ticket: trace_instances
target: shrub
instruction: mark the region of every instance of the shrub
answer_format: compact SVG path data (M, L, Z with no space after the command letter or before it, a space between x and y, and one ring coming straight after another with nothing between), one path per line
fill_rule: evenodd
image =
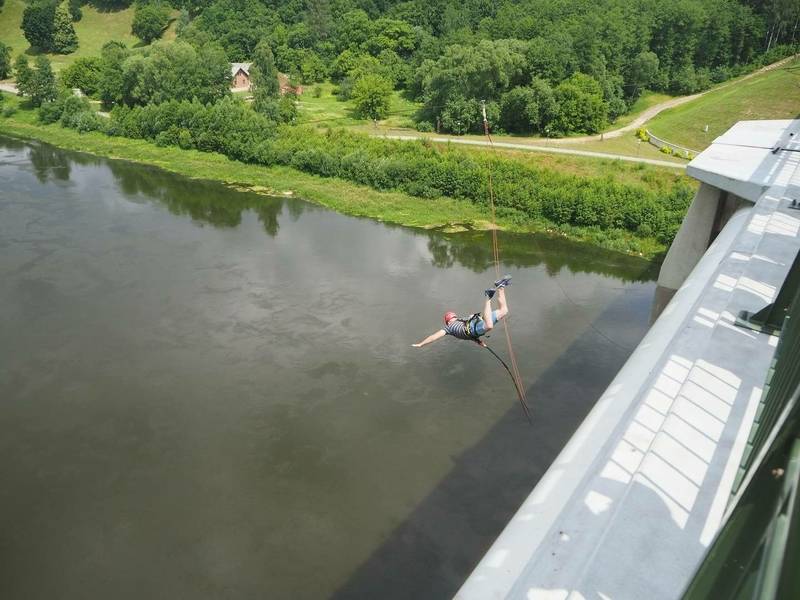
M420 132L433 132L434 130L433 124L428 121L423 121L416 122L416 130Z
M343 130L328 129L324 134L311 127L285 126L279 127L237 99L227 98L214 104L204 105L196 101L174 101L132 108L116 107L109 122L101 119L89 109L85 99L71 97L64 100L62 123L81 131L101 130L108 134L150 140L161 146L176 146L223 153L231 159L264 165L282 165L325 177L336 177L382 190L399 190L422 198L453 197L485 205L488 195L488 173L491 169L498 212L521 223L527 220L547 220L557 225L595 228L599 231L623 230L635 235L653 237L666 244L675 233L692 196L692 188L679 184L657 190L643 186L619 183L609 178L589 179L530 166L489 155L470 154L450 147L436 147L432 144L375 139Z
M63 99L56 99L58 100L44 102L38 109L38 119L41 123L46 124L54 123L60 120L63 112Z
M665 145L660 147L660 152L661 152L667 155L672 155L673 153L672 149L668 146Z
M16 113L17 111L17 107L13 105L8 105L3 108L2 112L2 116L6 118L10 117Z

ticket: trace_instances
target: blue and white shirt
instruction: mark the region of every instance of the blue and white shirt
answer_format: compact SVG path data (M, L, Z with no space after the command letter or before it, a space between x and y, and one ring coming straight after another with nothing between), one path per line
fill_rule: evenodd
M452 320L447 324L445 325L444 330L447 334L463 340L472 340L476 337L470 335L465 321L457 318Z

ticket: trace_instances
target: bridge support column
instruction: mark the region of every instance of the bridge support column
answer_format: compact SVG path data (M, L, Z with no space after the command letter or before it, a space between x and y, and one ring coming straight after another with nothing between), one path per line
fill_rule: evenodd
M702 182L690 205L679 230L668 251L659 273L658 285L675 291L681 286L710 244L716 216L723 193L720 189Z
M690 205L679 230L668 251L659 273L657 288L651 318L655 320L692 271L723 226L739 206L741 200L735 197L728 198L728 194L713 186L702 182Z

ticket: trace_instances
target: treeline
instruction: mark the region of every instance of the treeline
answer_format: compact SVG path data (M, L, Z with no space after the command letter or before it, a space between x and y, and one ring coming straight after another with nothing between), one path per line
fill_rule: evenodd
M133 107L119 106L112 111L110 119L99 118L85 99L68 96L42 105L39 117L46 122L61 121L62 125L82 131L97 130L109 135L154 141L158 145L219 152L235 160L267 166L282 165L325 177L336 177L380 190L399 190L414 196L433 199L443 196L485 204L488 197L488 174L491 169L498 212L521 223L541 221L607 230L623 230L640 237L652 238L666 244L674 237L692 194L690 188L682 183L655 189L617 182L610 178L584 178L521 165L515 162L448 148L440 149L424 142L399 142L369 138L342 130L328 130L325 134L306 127L275 126L268 118L255 112L238 99L226 98L214 104L205 105L196 101L174 101Z
M377 120L386 114L391 90L399 90L423 106L415 118L418 129L456 133L481 132L481 102L485 102L494 131L561 136L574 132L593 133L626 112L646 88L677 94L693 93L796 51L800 42L800 3L796 0L469 0L173 0L137 0L132 31L147 44L162 34L173 8L182 10L176 26L178 39L193 47L221 75L223 61L250 62L256 59L258 46L269 48L274 66L301 84L333 80L342 99L354 99L359 114ZM32 46L49 51L69 52L78 44L71 21L80 18L81 0L32 0L25 11L22 27ZM130 70L123 80L138 80L125 91L103 98L105 103L140 103L164 101L168 96L138 91L145 80ZM147 48L128 64L135 69L138 61L156 68L181 58ZM128 0L92 0L105 10L129 5ZM217 97L217 80L203 80ZM158 79L160 74L152 71L147 78Z
M562 135L569 132L593 132L628 109L645 88L681 94L695 92L788 53L799 40L800 3L795 0L668 0L508 0L502 1L363 0L191 0L181 21L178 34L186 39L208 38L220 42L231 60L248 61L259 41L269 43L279 69L306 84L330 78L340 84L345 98L360 78L377 76L425 105L419 117L420 128L459 133L480 130L478 103L484 100L505 131Z

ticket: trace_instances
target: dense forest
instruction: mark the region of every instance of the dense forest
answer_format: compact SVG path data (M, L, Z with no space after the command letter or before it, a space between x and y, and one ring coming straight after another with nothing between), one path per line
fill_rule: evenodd
M137 3L133 31L146 45L159 37L167 23L169 9L178 9L177 38L195 48L181 50L182 57L152 57L150 48L128 53L128 72L134 72L149 60L163 71L165 62L180 70L192 64L192 53L222 74L222 61L253 61L259 44L269 47L275 67L300 84L334 80L341 99L359 98L362 115L378 119L386 113L386 96L395 88L423 106L415 117L418 129L455 133L480 132L481 122L479 103L484 100L495 130L558 136L574 132L593 133L626 112L645 89L681 94L694 93L787 53L800 41L800 2L789 0L450 0L171 0L142 0ZM69 18L80 19L80 0L32 0L24 13L23 28L33 47L68 53L78 45ZM130 104L185 98L184 85L175 94L155 95L128 93L123 101ZM85 70L98 71L99 58L68 75L92 88L100 87ZM202 76L193 83L198 98L207 102L218 95L200 88L210 80ZM130 0L93 0L106 11L126 7Z

